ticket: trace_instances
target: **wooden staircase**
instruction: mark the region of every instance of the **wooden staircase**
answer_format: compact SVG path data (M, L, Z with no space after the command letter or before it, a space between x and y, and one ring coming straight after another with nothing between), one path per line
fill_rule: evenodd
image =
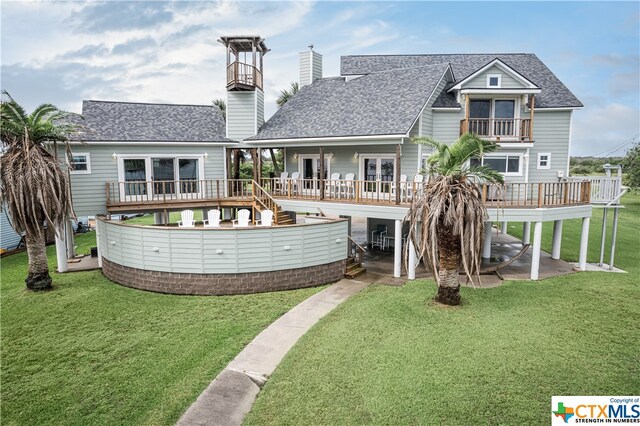
M285 212L279 209L277 212L277 224L280 225L291 225L295 224L294 220Z
M252 183L253 207L252 205L254 211L262 212L264 210L271 210L274 214L274 223L277 225L292 225L296 222L285 212L281 208L265 189L256 182L254 180Z
M348 257L347 260L345 274L344 274L346 278L353 279L366 272L366 269L353 257Z
M366 270L363 265L363 260L365 249L364 247L354 241L351 236L348 236L349 246L349 255L347 259L345 270L345 277L351 279L355 278L360 275L366 272Z

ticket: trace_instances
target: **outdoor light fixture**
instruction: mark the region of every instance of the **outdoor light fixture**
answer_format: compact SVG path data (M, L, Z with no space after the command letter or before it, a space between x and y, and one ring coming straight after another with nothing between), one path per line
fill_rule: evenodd
M208 158L208 154L206 151L204 154L204 158L207 159Z
M333 152L329 152L328 154L328 158L332 159L334 157L334 153Z
M115 161L117 158L117 154L115 152L112 154L112 157Z
M357 159L359 157L359 153L357 152L355 152L353 156L354 159Z
M296 161L298 158L298 153L296 152L294 152L293 157Z

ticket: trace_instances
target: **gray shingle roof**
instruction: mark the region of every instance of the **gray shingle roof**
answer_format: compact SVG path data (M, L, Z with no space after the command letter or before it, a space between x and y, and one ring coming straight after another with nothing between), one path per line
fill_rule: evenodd
M456 81L461 81L485 65L497 58L541 88L541 93L536 96L536 108L565 107L579 107L584 106L571 92L545 65L535 54L432 54L430 55L366 55L342 56L341 61L341 75L360 75L392 70L416 67L446 62L451 64Z
M432 107L438 108L449 108L462 107L458 102L454 93L448 92L449 89L455 85L455 83L448 83L443 90L438 96L432 105Z
M214 106L158 104L99 101L83 101L82 116L85 118L78 123L82 126L82 131L76 138L85 141L117 141L130 142L137 141L160 142L228 142L225 123L220 110Z
M402 135L408 132L444 73L448 68L448 64L437 64L403 70L375 73L347 81L341 77L320 79L309 85L304 87L281 108L260 128L258 134L247 140L328 137L390 135Z

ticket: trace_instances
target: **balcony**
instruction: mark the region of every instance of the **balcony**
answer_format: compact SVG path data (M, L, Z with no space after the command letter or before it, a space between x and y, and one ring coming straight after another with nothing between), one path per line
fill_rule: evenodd
M524 119L520 118L497 119L489 118L468 118L460 121L460 135L467 133L474 134L482 138L496 141L497 142L519 142L528 143L533 142L531 127L531 118Z
M258 88L263 89L263 77L262 73L259 69L252 65L238 61L234 61L227 66L227 90L252 90L257 87Z

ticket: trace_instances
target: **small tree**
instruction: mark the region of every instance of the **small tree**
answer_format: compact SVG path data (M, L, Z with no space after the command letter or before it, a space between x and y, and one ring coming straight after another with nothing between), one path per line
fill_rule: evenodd
M422 191L416 194L405 219L410 223L409 239L414 245L417 252L418 261L423 260L434 272L438 285L437 302L449 305L458 305L460 301L459 269L461 265L468 278L472 280L472 275L479 273L484 232L484 224L487 219L487 212L478 183L487 182L503 182L503 177L499 173L485 166L471 166L470 161L496 149L498 145L466 133L450 146L435 141L429 138L417 138L412 141L435 148L435 152L427 158L429 178Z
M220 109L221 112L224 120L226 121L226 103L224 99L220 98L219 98L212 101L212 104Z
M635 189L640 188L640 143L635 143L632 148L628 150L625 157L623 161L623 165L625 173L626 180L626 184L630 187Z
M46 290L51 288L52 282L49 271L46 253L44 224L58 228L68 219L72 212L69 179L56 157L48 151L47 143L53 143L48 147L56 151L56 142L67 142L68 134L75 131L75 126L63 120L68 114L49 104L40 105L30 115L4 91L9 101L2 101L0 108L0 132L4 153L2 157L2 168L0 172L0 200L7 205L8 211L16 231L25 233L25 237L29 262L26 283L27 288L33 290Z

